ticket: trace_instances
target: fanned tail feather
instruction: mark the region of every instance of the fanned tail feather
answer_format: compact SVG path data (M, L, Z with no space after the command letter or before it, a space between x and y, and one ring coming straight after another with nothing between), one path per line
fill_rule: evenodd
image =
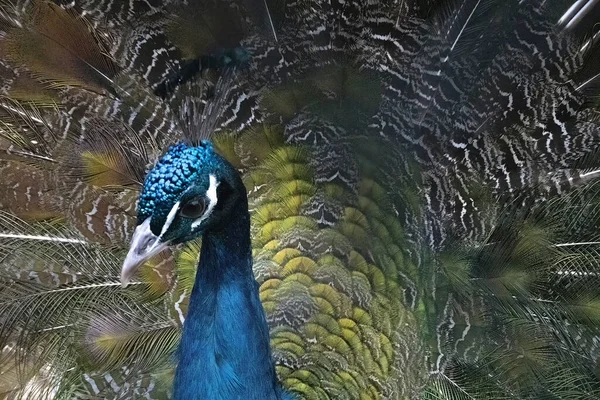
M254 269L267 318L278 376L288 390L305 398L432 398L598 398L597 359L598 315L597 214L598 145L596 35L589 17L557 22L570 5L563 1L532 2L480 0L443 1L283 1L97 2L39 2L0 2L1 36L0 47L0 194L0 310L0 361L20 382L9 389L23 396L27 383L44 381L37 398L132 397L165 398L172 378L172 358L187 310L199 249L197 243L158 257L147 264L129 292L120 289L118 268L135 225L135 200L147 169L167 146L182 140L195 144L207 138L241 172L250 197Z

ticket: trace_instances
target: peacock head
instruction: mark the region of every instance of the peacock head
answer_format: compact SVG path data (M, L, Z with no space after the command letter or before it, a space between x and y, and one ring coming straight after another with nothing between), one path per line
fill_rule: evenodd
M239 175L233 166L216 153L209 142L203 141L199 146L193 147L183 144L172 146L147 175L138 204L137 226L132 239L129 251L122 267L121 282L125 286L139 266L171 245L179 244L201 236L207 231L217 230L227 222L232 210L240 200L245 197L245 191Z

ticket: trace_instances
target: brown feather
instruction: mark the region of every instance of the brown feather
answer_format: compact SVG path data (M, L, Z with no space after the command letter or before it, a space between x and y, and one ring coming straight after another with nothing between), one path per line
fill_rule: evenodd
M28 220L43 220L54 219L61 216L57 209L60 199L54 187L54 180L53 171L47 169L43 170L24 163L12 161L0 161L0 174L3 177L0 181L0 208L3 210L8 210L18 217Z
M112 90L111 80L118 70L116 63L109 57L104 45L100 42L90 26L83 18L48 1L38 0L33 2L22 27L9 27L5 38L0 48L0 55L18 65L27 67L35 77L53 87L77 86L99 93Z
M13 99L23 102L32 103L39 107L47 105L54 106L58 102L57 93L28 74L22 74L15 79L12 84L8 96Z
M40 96L42 92L38 92L36 101L32 99L37 95L30 93L26 96L31 98L27 101L18 101L12 98L0 95L0 137L14 146L17 146L11 150L21 150L42 156L46 156L50 155L50 148L56 137L54 130L49 125L44 117L44 110L49 108L51 113L56 110L56 104L50 101L46 102ZM8 144L0 148L8 148Z
M237 10L228 3L222 1L204 2L200 5L198 1L191 1L188 5L176 11L167 27L167 35L174 45L182 51L184 58L193 59L209 54L220 48L233 48L239 45L240 40L244 37L244 33L246 29L245 22Z
M66 187L73 188L81 182L106 190L114 190L119 191L124 188L140 189L144 179L146 168L151 162L149 158L154 156L151 144L131 129L119 122L109 123L99 118L88 120L86 124L86 136L82 143L75 143L73 149L66 145L60 154L55 155L63 161L61 167Z

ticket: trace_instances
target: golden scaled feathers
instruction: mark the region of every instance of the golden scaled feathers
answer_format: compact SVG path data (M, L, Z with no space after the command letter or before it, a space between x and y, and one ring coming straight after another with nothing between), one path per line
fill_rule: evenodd
M111 81L118 71L118 67L109 55L99 36L83 18L72 11L68 11L49 1L36 0L30 6L18 25L9 21L0 21L0 26L6 33L4 38L0 43L0 56L18 66L26 66L33 77L52 88L60 88L66 86L75 86L99 93L111 91Z

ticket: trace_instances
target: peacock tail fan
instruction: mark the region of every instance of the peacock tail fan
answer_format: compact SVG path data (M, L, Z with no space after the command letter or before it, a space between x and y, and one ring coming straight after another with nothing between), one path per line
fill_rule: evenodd
M102 1L1 0L0 15L0 398L169 399L178 347L202 244L196 240L157 255L144 265L126 290L121 288L120 268L136 225L136 204L147 173L169 146L182 142L195 147L206 140L239 171L248 194L254 274L269 327L272 355L281 385L300 399L583 399L600 398L598 369L600 220L598 82L598 8L585 1L414 0L410 1L230 0Z

